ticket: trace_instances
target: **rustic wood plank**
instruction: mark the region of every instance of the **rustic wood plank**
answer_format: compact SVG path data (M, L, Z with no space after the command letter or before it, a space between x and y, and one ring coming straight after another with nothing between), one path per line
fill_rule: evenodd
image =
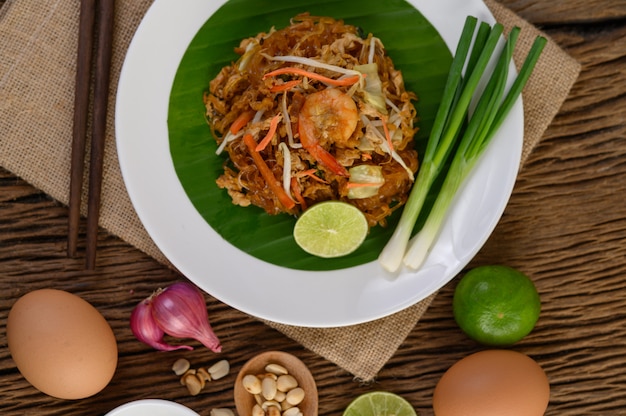
M554 1L532 0L504 0L499 1L514 11L521 16L537 25L559 25L575 23L591 23L604 22L612 20L623 20L626 16L626 3L621 0L608 0L600 2L591 2L583 0L560 0Z
M580 1L502 1L536 24L545 24L547 33L583 65L582 72L567 101L521 172L511 200L497 229L469 267L482 264L505 263L529 274L536 281L544 307L535 331L514 348L534 357L545 369L553 386L548 415L620 415L626 407L626 370L623 358L626 351L626 294L623 277L626 273L626 205L623 201L626 182L626 29L622 24L579 24L624 17L623 2L608 1L586 2L587 11ZM65 253L67 209L7 171L0 168L0 294L0 327L4 328L10 306L22 293L50 285L71 290L94 304L110 322L119 343L120 364L110 387L92 398L72 402L53 399L37 392L19 375L6 347L6 333L0 331L0 399L3 415L43 414L48 415L102 415L117 405L140 398L155 397L178 401L207 416L212 407L232 407L232 385L237 369L258 350L279 349L295 353L309 365L320 388L320 415L338 415L357 394L376 389L393 391L406 397L422 416L432 415L432 390L447 367L469 353L482 349L459 332L452 316L451 299L458 278L443 288L415 329L373 382L363 385L336 366L320 358L278 332L206 295L211 320L223 343L225 352L217 356L200 347L184 356L200 366L224 357L230 361L234 371L225 379L211 384L200 396L190 398L168 368L182 353L160 354L134 340L126 321L137 299L150 294L152 290L182 278L178 273L161 265L124 242L101 231L99 242L99 267L91 273L83 270L83 259L68 259ZM84 221L81 236L84 241Z

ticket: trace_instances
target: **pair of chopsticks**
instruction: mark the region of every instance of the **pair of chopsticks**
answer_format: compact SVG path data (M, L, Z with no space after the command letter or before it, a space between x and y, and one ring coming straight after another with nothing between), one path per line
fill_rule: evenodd
M90 164L89 165L89 184L87 222L86 269L94 269L95 265L100 199L102 184L104 147L110 78L114 8L114 0L81 0L79 32L72 146L69 206L68 256L76 257L85 160L85 152L91 90L92 66L94 70L93 83L93 96ZM95 66L92 60L95 51Z

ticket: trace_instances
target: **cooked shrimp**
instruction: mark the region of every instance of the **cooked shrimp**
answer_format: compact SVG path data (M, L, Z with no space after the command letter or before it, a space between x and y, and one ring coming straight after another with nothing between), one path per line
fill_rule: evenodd
M359 118L356 104L350 96L334 88L329 88L324 90L310 94L305 101L298 118L298 128L302 145L313 157L316 161L340 176L349 176L348 171L327 151L321 146L325 143L340 145L346 143L356 129Z

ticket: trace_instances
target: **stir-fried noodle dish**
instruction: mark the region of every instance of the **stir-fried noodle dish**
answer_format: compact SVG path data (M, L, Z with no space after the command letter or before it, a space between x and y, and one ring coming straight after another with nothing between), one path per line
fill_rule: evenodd
M358 28L335 19L301 14L292 19L288 27L244 39L236 50L240 57L233 64L223 68L211 82L204 98L209 124L218 144L217 152L227 154L223 173L217 180L218 187L226 189L234 204L242 206L256 205L270 214L287 213L296 216L319 201L340 200L353 204L364 213L370 226L386 225L386 217L406 202L418 165L414 143L416 111L413 102L417 96L405 90L402 74L395 68L380 39L371 35L361 36Z

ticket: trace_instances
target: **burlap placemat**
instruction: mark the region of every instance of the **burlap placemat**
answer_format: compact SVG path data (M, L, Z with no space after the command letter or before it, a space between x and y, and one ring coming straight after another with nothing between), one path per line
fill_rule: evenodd
M0 11L0 165L22 178L64 204L68 203L73 101L79 8L79 1L59 0L40 2L8 0ZM363 381L372 379L395 352L430 304L434 295L414 306L388 317L372 322L348 327L320 329L296 327L266 322L314 352L335 363ZM580 66L550 40L524 93L525 137L522 159L523 163L557 112L579 74ZM151 240L137 217L127 194L118 165L114 135L114 115L111 111L108 123L100 226L165 264L167 260ZM153 0L117 0L116 7L111 91L109 108L115 108L116 85L127 48L134 33ZM524 54L539 31L493 0L486 0L495 17L507 27L518 25L523 29L519 42L518 54Z

